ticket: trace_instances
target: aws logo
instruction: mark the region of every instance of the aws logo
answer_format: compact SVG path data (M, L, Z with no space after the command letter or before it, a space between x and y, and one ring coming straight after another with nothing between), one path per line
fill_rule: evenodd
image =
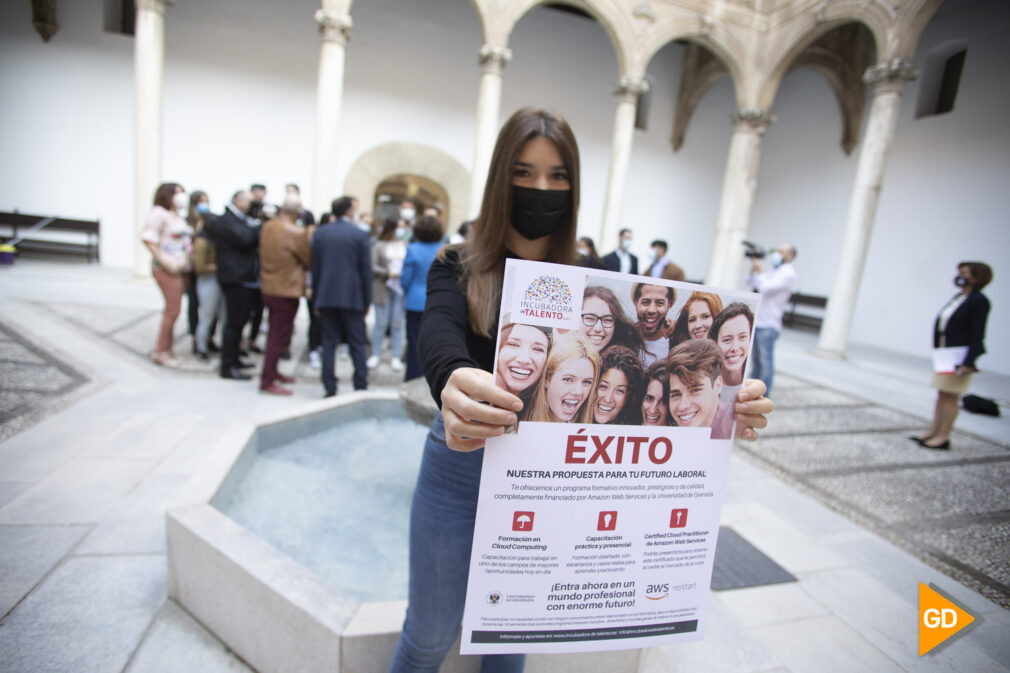
M664 599L669 596L669 586L668 582L663 584L651 584L646 587L646 598L655 601Z

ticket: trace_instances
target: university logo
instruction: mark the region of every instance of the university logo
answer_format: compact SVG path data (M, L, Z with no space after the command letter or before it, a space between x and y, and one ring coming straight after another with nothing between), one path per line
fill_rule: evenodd
M568 284L563 280L555 276L547 275L540 275L527 286L521 302L520 315L523 323L528 319L543 319L560 321L569 320L574 312L573 303L573 294Z
M486 595L487 604L492 605L498 605L501 601L501 593L497 591L493 591Z

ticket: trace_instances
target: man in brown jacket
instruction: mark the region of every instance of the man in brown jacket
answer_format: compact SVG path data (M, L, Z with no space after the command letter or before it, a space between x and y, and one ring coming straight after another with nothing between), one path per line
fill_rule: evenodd
M305 230L296 224L301 207L301 201L297 196L289 195L285 200L277 216L263 224L260 239L260 272L264 305L269 311L269 330L260 382L260 391L277 395L292 395L292 390L283 387L277 383L293 383L294 379L278 372L278 360L289 344L300 299L305 293L305 275L311 264L310 246Z

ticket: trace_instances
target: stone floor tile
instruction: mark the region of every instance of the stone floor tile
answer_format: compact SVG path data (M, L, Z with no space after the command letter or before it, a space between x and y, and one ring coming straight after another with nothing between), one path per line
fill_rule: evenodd
M74 546L90 529L86 526L0 526L0 618L7 614Z
M151 628L141 643L134 657L124 673L254 673L251 669L228 650L209 632L173 601L167 600L160 609Z
M996 457L1010 457L1007 449L981 439L965 437L962 441L955 440L955 450L950 452L924 450L909 439L907 430L896 431L843 433L830 437L830 450L824 450L824 438L813 436L790 436L763 437L756 443L741 447L760 460L770 462L799 476L811 473L820 475L835 471L873 470L876 466L903 465L928 467L937 464L969 458Z
M946 555L981 571L993 580L1006 586L1010 586L1010 520L999 523L987 522L953 528L939 528L913 533L912 538L927 547L938 550Z
M29 489L33 484L32 482L18 481L0 481L0 508Z
M829 548L816 544L816 540L804 534L791 523L789 512L784 512L780 515L766 508L763 504L750 503L745 505L739 504L735 506L731 525L742 535L789 572L794 574L844 566L846 562Z
M105 458L127 460L158 461L174 448L200 419L200 415L196 413L177 412L169 415L160 415L153 413L144 413L133 416L125 423L109 434L107 440L98 442L84 455L88 458Z
M902 669L838 618L834 616L824 616L755 628L752 632L774 656L778 658L790 671L820 673L902 673Z
M165 597L165 559L161 555L128 557L73 557L60 566L8 616L0 630L0 669L7 673L36 673L43 671L82 673L121 673Z
M4 380L2 385L6 388L35 392L58 394L76 385L79 381L57 368L51 366L8 362L3 365Z
M66 463L64 467L40 482L0 509L0 524L11 523L31 524L40 523L92 523L100 521L151 469L151 463L135 461L96 460L88 461L75 460Z
M924 519L946 517L953 515L997 512L1008 509L1006 484L1010 483L1010 461L990 464L940 467L931 470L905 469L880 473L862 473L836 477L817 478L812 480L815 485L849 505L854 506L887 524L898 524L908 520L917 525Z
M727 592L711 594L708 609L708 627L702 640L661 647L651 648L644 654L638 673L786 673L780 661L771 654L722 600Z
M898 594L860 570L850 569L812 573L802 578L803 589L867 641L876 647L905 670L942 671L953 673L961 671L1004 671L988 654L981 650L965 635L942 649L938 649L925 660L918 655L918 587L908 593L908 585L903 586L904 593Z
M918 583L934 584L973 614L1008 613L991 601L959 583L905 551L875 535L856 540L848 540L832 544L831 548L852 567L857 568L896 594L903 596L918 596Z
M774 422L760 432L760 437L770 437L801 434L812 435L822 435L826 433L845 433L857 428L861 431L880 431L918 428L921 424L921 420L907 414L876 406L864 407L819 408L807 409L784 409L774 411Z
M719 592L719 598L745 626L754 627L812 617L828 615L828 611L804 590L804 584L794 582Z
M7 339L5 340L0 340L0 361L20 363L41 364L45 364L46 360L23 345L13 340Z
M776 376L774 401L776 410L800 408L821 407L865 406L869 403L865 400L825 388L809 386L805 387L781 388Z
M982 615L979 624L964 635L965 639L987 654L994 660L1010 669L1010 615L1005 610L1000 612Z
M76 550L76 554L132 554L165 553L165 512L176 500L190 479L180 476L151 475L145 479L128 495L115 506L90 533Z
M157 312L145 308L105 305L98 311L94 305L61 303L47 303L46 307L62 317L94 333L105 335L115 332L130 324L155 314Z

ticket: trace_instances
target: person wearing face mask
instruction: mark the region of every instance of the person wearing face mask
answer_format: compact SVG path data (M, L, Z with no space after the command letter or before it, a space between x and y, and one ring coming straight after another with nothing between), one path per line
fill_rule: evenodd
M242 331L250 315L252 284L259 284L258 268L259 222L246 217L253 201L249 191L239 191L234 194L224 213L205 226L208 238L214 244L217 269L217 278L225 299L226 319L221 346L220 376L227 379L248 380L252 377L240 370L253 366L239 359L239 345Z
M407 340L405 382L419 377L423 374L418 358L418 339L421 317L425 308L428 273L436 255L442 244L443 228L438 218L425 215L418 220L414 228L415 240L407 247L399 282L404 293L403 304L406 316L406 328ZM399 353L394 353L394 357L398 357Z
M404 220L408 225L412 225L416 217L417 212L414 202L410 199L405 199L400 203L399 214L400 219Z
M619 234L619 244L617 249L602 258L602 262L607 270L633 274L638 274L638 257L630 253L633 241L633 235L631 229L623 228Z
M796 285L796 271L792 265L797 253L793 245L787 243L781 245L767 256L771 269L764 271L761 259L754 258L747 280L748 287L762 295L762 300L755 319L755 328L752 369L752 375L764 382L767 388L767 396L771 393L774 374L774 350L775 342L782 329L782 320L785 309Z
M950 450L950 433L958 414L958 398L968 391L974 372L978 371L975 365L976 359L986 352L984 341L986 324L991 305L987 297L980 292L993 278L991 266L982 262L960 262L953 284L961 290L941 308L934 322L933 331L933 348L949 348L960 347L964 349L964 356L953 372L934 374L932 384L938 391L932 422L929 430L910 437L926 449Z
M579 237L577 244L577 251L580 257L580 265L591 268L606 270L606 268L598 254L594 243L592 239L588 237Z
M672 279L683 278L683 271L676 265L671 262L667 256L668 246L666 241L658 239L651 242L650 265L649 275L656 278Z
M152 274L164 296L165 306L155 348L152 354L153 362L166 367L177 367L180 363L174 352L174 324L181 310L181 298L184 293L190 265L192 228L183 220L188 203L188 198L182 186L175 183L164 183L156 190L152 207L146 216L140 237L143 243L152 254Z
M506 258L514 258L568 264L577 264L576 238L579 197L579 157L577 144L567 121L551 110L523 107L503 124L492 154L480 212L465 243L442 247L429 271L425 309L420 322L419 361L438 409L426 441L411 508L408 605L390 673L435 671L459 633L465 599L484 442L516 423L525 405L518 395L494 386L493 366ZM763 384L753 380L742 393L737 408L740 431L745 438L756 438L755 428L764 427L771 402L762 398ZM485 655L482 670L503 673L520 673L524 665L523 655Z

